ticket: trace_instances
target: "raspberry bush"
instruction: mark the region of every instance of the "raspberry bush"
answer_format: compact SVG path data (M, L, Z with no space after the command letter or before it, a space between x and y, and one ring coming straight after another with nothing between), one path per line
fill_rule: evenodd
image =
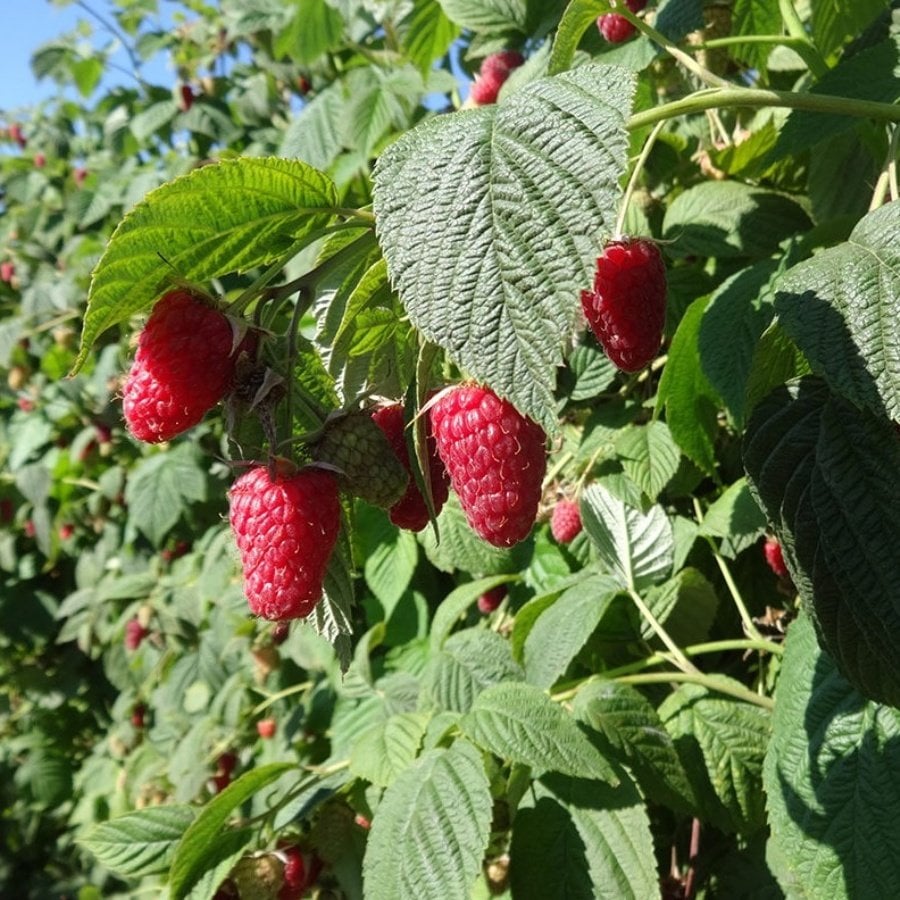
M156 895L201 900L613 897L891 897L897 895L900 591L900 334L897 40L892 3L469 0L86 3L80 30L34 51L33 70L60 87L59 97L1 119L0 356L6 377L0 408L0 800L0 881L24 898Z

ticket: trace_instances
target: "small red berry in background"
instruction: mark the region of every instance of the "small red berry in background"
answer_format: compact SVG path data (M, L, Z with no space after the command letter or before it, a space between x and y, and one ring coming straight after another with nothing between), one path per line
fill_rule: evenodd
M31 538L35 537L36 531L36 527L33 520L29 519L24 522L23 529L26 537Z
M217 761L217 770L211 779L215 789L215 793L219 793L229 786L231 782L233 773L238 761L237 755L231 751L227 751L220 755Z
M15 509L12 500L9 498L0 499L0 524L7 525L13 521Z
M69 539L73 536L75 529L73 524L69 523L63 523L59 528L59 536L61 540L65 541Z
M522 65L525 60L521 53L511 50L507 50L489 55L483 60L477 77L470 90L470 98L474 104L481 106L495 103L502 85L508 78L512 70Z
M493 546L510 547L528 536L534 524L542 491L542 483L546 468L546 436L540 426L520 413L510 402L500 398L488 388L466 383L444 391L429 411L437 448L469 524L476 533Z
M256 725L257 731L260 738L267 740L273 738L276 732L277 726L275 718L269 718L267 719L259 720Z
M76 186L81 187L88 176L88 170L82 167L78 167L73 170L73 176Z
M636 32L636 27L620 14L610 13L598 17L597 26L602 36L610 43L621 43L632 37ZM636 13L644 9L648 0L623 0L632 13Z
M26 397L19 397L17 400L17 405L22 412L29 413L35 409L35 405L34 401Z
M279 646L285 642L288 638L290 633L290 622L286 621L277 622L272 630L272 640L274 645Z
M552 512L550 522L551 533L556 541L563 544L569 544L582 530L582 520L578 503L572 500L563 499L558 502Z
M46 164L47 160L46 155L42 152L38 152L34 158L34 166L37 168L44 168Z
M307 76L299 75L296 80L297 91L301 96L305 96L310 90L312 86Z
M618 368L627 372L639 371L654 359L661 344L665 322L667 291L665 266L657 245L648 239L621 238L608 243L597 260L593 289L581 292L582 308L591 329L607 355Z
M9 137L13 140L23 149L27 146L27 140L22 130L21 126L17 123L12 123L9 127Z
M9 283L13 280L16 271L15 264L11 261L8 260L0 263L0 281Z
M139 622L137 618L133 618L126 623L124 644L127 650L132 651L136 651L140 646L144 639L151 633Z
M354 819L354 823L361 828L365 830L369 830L371 826L370 820L361 814L356 814Z
M507 594L507 589L505 585L501 585L486 592L479 597L477 603L478 611L487 616L498 608Z
M131 724L137 729L143 729L145 725L146 706L142 703L138 703L133 708L131 716Z
M779 541L773 537L767 537L764 544L763 548L765 559L771 570L779 577L784 577L789 575L788 570L784 560L783 551Z
M188 84L182 84L179 89L179 107L182 112L187 112L192 108L195 98L193 88Z

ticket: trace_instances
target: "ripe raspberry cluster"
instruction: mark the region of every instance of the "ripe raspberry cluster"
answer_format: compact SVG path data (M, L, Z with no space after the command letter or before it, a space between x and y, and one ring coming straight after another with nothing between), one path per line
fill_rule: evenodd
M621 43L631 38L636 32L635 26L624 17L615 13L608 13L598 17L596 25L604 39L611 43ZM625 4L632 13L637 13L645 8L647 0L624 0Z
M665 267L658 245L646 239L622 238L608 242L597 261L593 289L581 291L582 308L591 329L611 361L624 372L637 372L653 360L660 348L665 322L667 289Z
M506 50L487 56L482 62L479 73L470 90L470 97L476 105L481 106L495 103L502 85L508 78L512 70L524 64L524 57L518 51Z

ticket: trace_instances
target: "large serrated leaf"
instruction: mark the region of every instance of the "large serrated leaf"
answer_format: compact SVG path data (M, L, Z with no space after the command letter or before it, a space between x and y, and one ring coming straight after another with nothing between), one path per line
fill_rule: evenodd
M337 190L327 176L300 161L272 158L244 158L207 165L151 191L119 224L93 273L76 370L83 364L93 342L104 330L150 307L175 272L182 278L203 284L215 277L274 262L326 224L338 205Z
M532 767L537 773L558 772L576 777L595 778L614 784L618 781L610 765L591 744L572 718L544 692L533 686L523 683L507 683L493 686L484 691L460 723L463 732L477 744L501 758Z
M582 493L581 510L584 526L602 561L622 586L638 591L664 579L671 570L674 551L674 541L671 523L660 506L653 506L646 513L629 506L600 484L592 484Z
M428 751L386 790L372 823L363 866L365 900L444 900L467 897L478 874L489 838L492 803L489 784L479 752L465 741L456 741L450 749Z
M80 842L85 847L107 868L122 875L137 876L165 871L169 865L174 848L195 817L195 811L186 806L159 806L124 815L94 826Z
M655 802L661 802L680 812L696 812L693 793L672 739L666 730L655 708L641 693L631 686L610 681L589 682L578 691L573 706L574 715L600 733L611 746L622 753L623 759L639 782L645 794Z
M682 684L660 706L659 715L674 741L695 795L706 818L723 830L751 834L765 826L764 796L761 787L761 772L770 729L770 714L760 707L712 693L705 688L694 684Z
M833 2L835 0L811 0L812 24L813 37L818 48L824 56L830 55L842 45L857 35L880 13L890 6L888 0L856 0L852 3ZM871 69L856 80L863 85L873 77Z
M548 608L542 612L529 632L524 645L525 670L528 682L542 688L548 688L556 682L588 640L621 587L614 579L603 575L596 575L569 588Z
M527 23L527 0L439 0L441 6L448 17L460 27L478 31L507 31L511 29L525 30Z
M784 889L792 897L873 899L900 896L900 871L895 863L895 848L900 845L900 820L895 813L900 803L900 772L897 749L900 744L900 711L865 701L839 673L830 657L819 650L811 621L803 615L790 626L776 696L772 738L765 761L764 774L771 832L769 858Z
M388 787L414 760L430 717L421 713L399 713L376 725L359 737L352 750L349 763L351 773L381 787Z
M782 325L810 361L813 371L823 376L835 392L876 413L900 421L900 202L886 205L865 216L856 226L846 242L823 251L811 259L792 268L783 279L776 297L776 308Z
M655 501L662 490L678 469L681 456L666 424L658 420L651 422L644 426L635 426L622 430L616 441L616 454L626 473L631 479L651 501Z
M433 658L429 666L426 684L427 697L441 709L462 712L467 712L483 690L491 685L503 682L522 680L525 674L513 658L509 642L496 633L479 629L467 629L450 636Z
M861 693L875 700L900 705L900 561L896 549L900 526L900 447L893 426L833 396L818 378L808 377L775 392L759 405L750 421L744 443L744 461L753 491L775 526L795 585L815 620L820 638L840 669Z
M593 897L653 899L660 894L647 811L634 783L619 769L620 784L615 788L601 782L550 774L534 784L533 792L516 813L510 850L511 889L515 897L539 897L543 900Z
M627 141L624 125L633 90L633 76L613 67L590 65L554 78L539 79L494 107L432 119L400 138L379 160L375 175L375 204L379 234L392 279L414 325L466 369L552 432L558 427L553 388L565 341L575 323L580 289L588 285L600 237L612 229L619 195L618 181L626 164Z
M272 763L252 770L241 776L210 801L184 833L176 849L169 876L169 889L172 900L179 900L188 894L205 871L218 862L220 849L217 845L227 821L234 811L248 799L287 772L297 767L292 763Z

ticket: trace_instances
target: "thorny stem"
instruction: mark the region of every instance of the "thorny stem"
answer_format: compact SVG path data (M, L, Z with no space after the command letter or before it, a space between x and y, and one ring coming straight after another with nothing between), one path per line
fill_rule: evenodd
M630 203L639 178L657 138L665 125L665 121L661 121L656 124L645 142L641 152L636 161L621 203L615 226L614 241L622 237L627 210Z
M698 669L693 665L674 641L640 596L634 589L630 589L628 593L642 615L651 627L654 632L669 650L677 666L685 672L700 674Z
M727 564L711 538L708 542L718 567L740 616L746 634L752 639L762 641L763 637L753 622L739 589L731 574ZM698 498L694 497L693 504L698 524L702 523L704 517Z

